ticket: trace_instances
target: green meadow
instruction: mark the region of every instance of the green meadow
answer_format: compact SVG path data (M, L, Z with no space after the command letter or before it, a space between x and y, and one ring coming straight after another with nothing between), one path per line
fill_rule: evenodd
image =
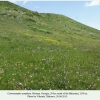
M43 13L33 12L6 1L0 1L0 90L100 90L100 31L93 28L87 26L67 17L62 15L57 14Z

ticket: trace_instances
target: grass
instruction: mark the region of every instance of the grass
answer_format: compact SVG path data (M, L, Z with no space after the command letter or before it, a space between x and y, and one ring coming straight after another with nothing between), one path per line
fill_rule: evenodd
M0 2L0 90L31 90L29 89L36 90L50 90L48 89L57 90L99 90L100 88L100 31L84 25L71 19L67 17L62 15L43 13L33 12L15 5L11 3L7 2Z

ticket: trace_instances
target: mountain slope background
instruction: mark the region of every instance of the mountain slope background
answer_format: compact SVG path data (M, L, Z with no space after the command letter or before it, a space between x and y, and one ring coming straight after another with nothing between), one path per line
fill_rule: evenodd
M61 89L68 90L95 90L93 89L99 90L100 88L100 31L82 24L65 16L61 15L46 13L41 13L30 11L24 8L18 6L9 2L4 1L5 2L1 1L3 2L0 2L0 89L3 90L22 90L26 89L39 90L41 89L46 90L52 89L53 90L63 90Z

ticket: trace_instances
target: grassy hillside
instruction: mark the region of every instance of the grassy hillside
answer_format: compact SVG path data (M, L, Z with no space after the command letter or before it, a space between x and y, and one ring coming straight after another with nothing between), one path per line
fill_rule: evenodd
M3 90L22 90L26 89L41 90L39 89L48 90L50 89L55 90L63 90L61 89L68 90L100 90L100 31L84 25L69 18L65 16L61 15L54 14L44 13L33 12L8 2L0 2L0 89Z

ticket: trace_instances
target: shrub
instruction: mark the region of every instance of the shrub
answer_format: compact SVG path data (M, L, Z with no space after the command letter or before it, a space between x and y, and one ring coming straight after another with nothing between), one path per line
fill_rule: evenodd
M52 32L48 31L45 33L52 34Z
M49 34L52 34L52 32L45 29L43 29L35 27L31 27L32 30L41 32Z
M27 21L35 22L37 21L31 18L28 17L24 19Z

